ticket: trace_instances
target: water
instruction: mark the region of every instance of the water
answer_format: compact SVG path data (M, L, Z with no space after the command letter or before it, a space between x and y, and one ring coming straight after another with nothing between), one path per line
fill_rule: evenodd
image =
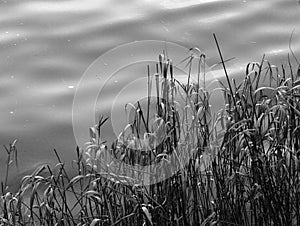
M89 65L102 54L119 45L138 40L163 40L176 43L188 48L197 46L207 54L207 65L213 65L219 60L212 34L217 34L225 58L236 58L227 64L232 76L236 76L238 71L243 69L247 62L260 60L263 53L274 63L284 62L289 51L288 47L290 35L294 29L292 46L295 53L300 57L300 4L294 0L253 0L249 1L237 0L145 0L123 1L112 0L90 1L73 0L57 1L12 0L6 1L0 0L0 107L0 144L7 144L17 137L19 153L20 175L25 174L40 164L56 162L52 149L57 149L63 160L68 161L75 158L75 149L76 145L72 129L72 103L78 82ZM4 150L0 153L0 179L4 174L6 156Z

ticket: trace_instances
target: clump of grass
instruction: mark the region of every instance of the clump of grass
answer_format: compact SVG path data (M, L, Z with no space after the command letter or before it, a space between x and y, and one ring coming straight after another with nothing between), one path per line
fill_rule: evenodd
M90 128L90 140L82 151L77 147L77 160L72 163L77 170L77 175L70 177L56 150L54 152L58 159L58 164L54 167L44 165L31 174L23 178L19 191L14 194L7 191L7 180L3 183L0 201L0 223L6 225L204 225L300 225L299 165L300 125L299 91L300 85L300 65L294 68L289 57L287 63L279 68L271 64L263 57L260 63L250 63L246 66L244 82L238 84L229 78L217 39L214 35L227 83L219 82L225 100L224 107L218 112L212 113L210 102L213 91L208 91L209 84L205 78L205 55L191 48L191 54L186 60L189 71L186 84L176 80L172 60L164 53L160 55L154 74L147 67L149 96L143 109L142 103L130 104L132 114L128 125L113 144L109 148L102 140L101 127L109 119L101 117L97 125ZM151 110L150 91L155 89L154 114ZM197 63L197 71L193 72L191 66ZM196 74L196 81L191 81L192 72ZM11 151L7 148L10 160ZM9 146L15 150L16 145Z
M219 221L225 224L260 225L299 225L299 193L298 189L299 183L299 104L299 64L297 71L293 72L290 61L287 65L282 65L281 70L267 61L263 58L261 63L249 63L246 68L246 76L242 84L238 86L234 83L229 83L230 90L224 86L224 94L226 102L225 112L227 119L227 128L222 144L212 165L217 192L217 201L219 217ZM262 86L259 84L268 84Z

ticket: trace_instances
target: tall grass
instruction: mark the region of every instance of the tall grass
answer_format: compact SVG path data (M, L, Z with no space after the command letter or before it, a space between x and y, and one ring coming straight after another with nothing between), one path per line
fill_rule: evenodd
M300 185L299 180L300 110L299 105L300 91L300 65L293 67L289 57L287 63L279 67L272 65L263 57L260 63L249 63L246 67L244 81L239 84L229 78L217 39L215 38L223 67L227 84L219 82L224 98L224 107L218 112L212 112L210 101L214 91L210 91L205 76L205 55L192 53L186 60L188 69L197 63L196 82L191 81L193 71L189 70L186 84L176 80L172 60L164 53L160 55L155 71L152 76L149 66L147 70L148 78L148 94L152 89L156 91L153 114L150 94L145 108L140 102L125 107L131 107L131 119L128 125L113 144L109 147L102 142L101 126L108 120L101 116L98 124L90 128L90 140L83 151L77 148L77 160L73 162L78 172L75 177L70 177L56 150L54 152L58 159L58 163L54 168L44 165L31 174L23 178L19 191L13 194L7 190L7 178L2 184L2 195L0 199L0 225L188 225L300 225ZM6 148L10 163L12 150L16 150L15 143Z

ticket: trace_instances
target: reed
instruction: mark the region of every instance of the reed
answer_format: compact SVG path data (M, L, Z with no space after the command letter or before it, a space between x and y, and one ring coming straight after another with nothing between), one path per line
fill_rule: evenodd
M139 102L131 106L132 119L116 141L109 147L103 142L101 128L108 118L100 117L98 124L90 128L90 140L82 151L77 147L77 160L73 162L77 169L77 175L70 177L56 150L53 151L59 161L54 168L44 165L22 179L20 188L15 194L8 191L7 184L8 172L2 186L2 194L0 198L0 225L178 225L300 225L300 176L299 172L300 118L299 93L300 83L300 65L293 67L289 56L287 63L278 67L272 65L263 57L260 63L250 63L246 66L244 80L239 84L230 80L216 36L214 36L228 85L219 82L225 100L224 107L218 112L212 112L210 102L212 91L208 91L205 76L205 55L201 54L197 57L192 53L187 59L187 66L192 69L191 64L196 63L198 67L196 84L190 80L191 74L187 75L187 83L181 83L176 80L172 60L164 53L159 56L155 73L151 74L150 67L147 68L149 94L156 89L155 109L154 120L150 120L151 116L151 97L147 98L146 108ZM6 148L9 165L16 150L15 142ZM205 85L200 85L200 76L204 77ZM182 99L183 105L178 105L178 98Z

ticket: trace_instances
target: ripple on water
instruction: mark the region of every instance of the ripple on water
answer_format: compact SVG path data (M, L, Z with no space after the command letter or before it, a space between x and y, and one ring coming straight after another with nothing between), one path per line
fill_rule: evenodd
M211 34L216 32L225 58L235 57L236 60L226 63L232 77L237 77L247 61L259 61L264 52L274 64L284 60L288 52L288 43L291 32L295 29L292 45L295 54L299 57L300 49L300 8L296 0L253 0L249 1L237 0L138 0L130 1L108 0L92 0L88 1L76 0L65 1L47 0L38 1L32 0L11 0L1 4L0 11L0 103L1 111L0 144L6 144L16 137L21 138L20 144L24 169L32 169L34 162L54 161L54 156L48 151L53 147L58 148L66 160L73 159L74 141L71 120L72 103L77 84L87 67L100 55L116 46L136 40L164 40L180 44L188 48L197 46L206 53L209 66L216 63L220 60ZM89 89L98 87L102 76L100 71L87 86L84 95L89 93ZM107 108L114 97L107 92L100 107ZM215 73L220 78L224 76L221 69L217 67ZM82 114L90 106L82 102ZM0 160L5 159L4 152L0 152ZM122 85L127 77L117 80ZM87 129L81 133L88 133Z

